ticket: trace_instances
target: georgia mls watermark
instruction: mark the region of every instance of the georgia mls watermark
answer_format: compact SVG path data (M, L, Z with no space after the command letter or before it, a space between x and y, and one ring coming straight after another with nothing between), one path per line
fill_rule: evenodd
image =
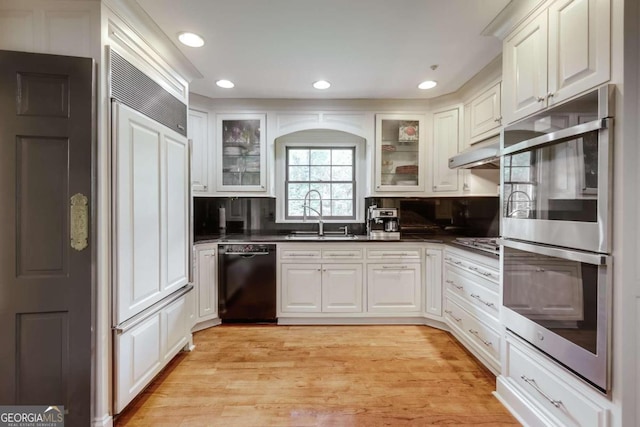
M0 406L0 427L64 427L64 406Z

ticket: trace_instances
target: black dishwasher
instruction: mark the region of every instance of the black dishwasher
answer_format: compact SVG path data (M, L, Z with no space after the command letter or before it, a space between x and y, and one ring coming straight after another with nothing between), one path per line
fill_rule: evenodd
M270 322L276 322L276 245L270 244L222 244L218 246L218 278L219 316L223 322L253 323Z

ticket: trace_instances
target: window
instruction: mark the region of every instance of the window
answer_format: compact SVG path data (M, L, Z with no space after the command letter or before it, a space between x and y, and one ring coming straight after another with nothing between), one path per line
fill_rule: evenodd
M322 211L323 219L332 220L350 220L356 218L355 207L356 182L355 147L300 147L287 146L286 151L285 196L285 219L289 220L302 219L305 214L309 217L317 216ZM305 208L305 195L307 195L306 205L310 208ZM320 205L320 200L319 193L322 199L322 209Z

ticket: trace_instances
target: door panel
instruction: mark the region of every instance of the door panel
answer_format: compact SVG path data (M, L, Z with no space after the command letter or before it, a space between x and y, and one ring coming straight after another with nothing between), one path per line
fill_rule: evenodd
M88 209L78 219L77 228L93 230L93 191L92 184L95 105L93 79L93 61L89 59L4 51L0 51L0 224L0 336L4 339L0 351L0 400L2 404L63 405L68 413L64 418L68 425L89 425L91 402L92 296L94 283L92 256L95 246L90 233L86 244L71 248L70 198L78 193L87 197Z
M189 150L186 138L126 106L114 102L115 128L114 141L116 185L115 197L116 213L115 236L116 246L115 323L119 324L139 313L188 283L188 265L189 207L187 179L188 173Z

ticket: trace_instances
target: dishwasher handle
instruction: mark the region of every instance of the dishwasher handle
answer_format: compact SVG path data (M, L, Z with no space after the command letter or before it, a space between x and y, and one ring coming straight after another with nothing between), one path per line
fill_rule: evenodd
M246 257L252 256L268 255L271 253L267 252L224 252L224 255L233 255L248 256Z

